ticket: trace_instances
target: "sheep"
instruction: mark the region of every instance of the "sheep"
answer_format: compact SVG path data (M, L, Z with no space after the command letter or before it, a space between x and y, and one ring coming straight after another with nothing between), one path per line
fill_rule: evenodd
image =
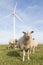
M17 43L17 39L11 39L10 41L9 39L9 44L8 48L12 48L12 49L16 47Z
M33 53L34 55L35 49L37 49L38 43L34 37L30 48L30 54L32 50Z
M32 32L23 32L24 35L20 38L19 39L17 43L18 44L20 49L23 50L23 62L25 59L25 53L27 49L28 59L29 60L30 59L29 56L29 50L31 46L33 39L31 34L35 31L30 31Z

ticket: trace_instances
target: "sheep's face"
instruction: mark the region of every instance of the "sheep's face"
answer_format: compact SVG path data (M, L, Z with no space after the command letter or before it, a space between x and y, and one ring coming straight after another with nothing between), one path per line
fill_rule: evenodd
M29 32L23 32L24 34L25 39L28 40L31 38L31 33L32 35L33 31Z
M16 38L15 40L16 44L18 40Z

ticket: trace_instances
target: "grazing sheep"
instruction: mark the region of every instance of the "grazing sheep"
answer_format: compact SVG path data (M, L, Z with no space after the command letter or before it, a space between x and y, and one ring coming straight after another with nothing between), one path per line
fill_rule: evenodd
M23 49L23 62L25 59L24 60L25 55L25 51L27 50L28 57L28 61L30 59L29 56L29 50L31 46L33 39L31 34L35 31L30 31L32 32L23 32L24 35L19 39L17 43L19 46L22 51Z
M13 40L15 39L13 39L9 41L9 45L8 48L15 48L17 43L17 39Z

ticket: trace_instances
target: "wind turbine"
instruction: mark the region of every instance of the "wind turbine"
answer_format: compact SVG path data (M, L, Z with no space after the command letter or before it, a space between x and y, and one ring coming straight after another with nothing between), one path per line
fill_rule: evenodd
M15 37L16 34L15 29L16 20L14 19L16 18L22 22L24 21L16 14L16 13L17 1L14 8L14 11L12 15L13 15L13 34L14 34L13 38L15 39L16 35Z
M16 18L22 22L24 21L20 18L22 17L19 17L16 13L17 2L16 2L13 13L10 14L2 18L5 19L10 16L13 16L13 38L14 40L16 36L14 35L16 35L15 28L15 22L16 22L15 18Z
M14 12L13 17L14 15L13 20L13 32L14 36L13 36L15 40L15 34L16 36L15 31L15 15L16 11L17 1L14 9Z

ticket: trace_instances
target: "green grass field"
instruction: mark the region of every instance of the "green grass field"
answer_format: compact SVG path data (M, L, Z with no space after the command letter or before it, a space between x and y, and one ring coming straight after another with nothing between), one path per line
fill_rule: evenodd
M7 45L0 45L0 65L43 65L43 44L41 44L40 46L39 44L37 51L36 50L35 54L30 54L30 60L28 61L26 56L26 59L23 63L22 58L22 54L21 57L19 53L20 51L21 50L8 49L7 50Z

